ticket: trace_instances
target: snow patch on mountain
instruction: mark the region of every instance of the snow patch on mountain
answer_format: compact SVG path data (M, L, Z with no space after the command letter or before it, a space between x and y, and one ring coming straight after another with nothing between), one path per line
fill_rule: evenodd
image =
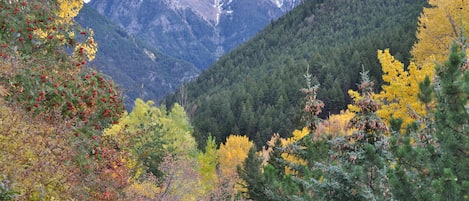
M284 11L286 11L290 10L301 3L302 0L269 0L274 4L280 9Z
M189 9L193 12L212 24L216 25L219 23L220 17L223 13L226 13L223 8L228 3L230 3L234 0L229 0L226 2L223 0L165 0L165 3L170 6L174 10L180 10Z
M170 6L174 10L180 10L189 9L196 14L200 16L205 20L216 26L220 23L220 19L222 15L229 15L234 12L230 6L235 0L164 0L166 4ZM277 7L283 11L291 10L293 8L301 2L301 0L264 0L269 1ZM261 0L255 0L258 1L263 1Z
M283 0L275 0L273 1L275 5L279 8L282 8L283 6Z

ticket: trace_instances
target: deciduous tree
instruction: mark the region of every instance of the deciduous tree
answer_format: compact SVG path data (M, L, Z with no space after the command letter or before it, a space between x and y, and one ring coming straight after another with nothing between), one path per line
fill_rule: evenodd
M430 64L434 69L434 60L441 63L446 60L452 41L457 41L461 38L469 34L469 2L465 0L454 0L450 1L442 0L429 0L429 7L425 7L419 18L419 25L417 33L418 42L414 46L411 51L411 53L417 66L422 67Z
M409 124L417 120L426 116L427 107L431 105L425 105L420 101L418 96L419 88L419 83L423 81L425 77L433 77L434 73L434 69L430 67L419 67L412 61L409 66L405 67L404 64L397 60L390 54L389 49L378 51L378 58L381 64L383 72L382 79L386 83L382 85L382 90L375 98L379 100L382 104L382 107L376 112L388 125L391 119L401 119L403 123L404 129Z

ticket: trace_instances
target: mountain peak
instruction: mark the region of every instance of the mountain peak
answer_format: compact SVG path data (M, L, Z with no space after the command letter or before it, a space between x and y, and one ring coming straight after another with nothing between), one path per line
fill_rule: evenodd
M108 17L123 28L129 33L143 39L150 45L166 54L192 63L200 69L208 67L222 55L232 50L237 46L247 40L269 23L299 4L302 0L183 0L93 0L88 4L100 13Z

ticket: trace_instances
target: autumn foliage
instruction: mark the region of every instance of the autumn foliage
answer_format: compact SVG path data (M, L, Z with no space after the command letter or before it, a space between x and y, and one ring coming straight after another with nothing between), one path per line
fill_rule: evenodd
M198 150L190 121L182 106L176 104L170 108L155 105L155 102L136 99L133 110L127 113L123 105L121 92L109 77L87 67L97 50L92 31L80 28L73 20L83 5L81 0L63 0L49 1L34 0L30 1L0 1L0 200L233 200L237 199L282 200L430 200L468 200L468 114L469 80L467 50L468 45L463 36L467 35L467 1L432 0L420 18L418 41L412 51L415 60L406 66L393 57L388 49L378 51L378 58L381 64L384 84L380 93L375 93L376 86L365 71L361 73L362 79L357 91L349 90L353 102L347 110L323 120L318 117L326 103L316 98L321 85L312 85L313 76L306 72L307 87L300 90L305 96L303 108L297 108L304 113L304 126L285 135L273 134L271 140L257 149L248 137L241 135L231 135L224 140L208 137L204 151Z
M1 98L2 112L1 123L2 177L0 181L9 192L13 192L15 199L22 200L46 200L75 198L82 200L113 200L119 198L121 191L128 181L129 172L122 164L122 159L127 157L127 153L117 149L101 138L102 130L119 119L124 109L120 92L109 78L86 67L86 63L92 59L96 50L96 45L89 30L78 28L73 20L82 5L82 1L1 1L0 6L1 36L0 34L2 71L1 80L2 89L9 90Z

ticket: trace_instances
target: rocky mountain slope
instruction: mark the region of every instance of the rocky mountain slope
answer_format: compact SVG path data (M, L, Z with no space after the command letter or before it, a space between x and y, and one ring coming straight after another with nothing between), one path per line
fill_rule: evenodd
M246 41L272 21L276 19L299 4L302 0L181 0L93 0L88 4L122 27L129 33L140 38L158 50L172 56L192 63L200 69L204 69L213 63L219 57Z
M178 88L182 83L195 78L201 72L192 64L166 55L157 50L143 41L130 35L123 29L97 12L90 5L85 5L76 19L82 26L93 29L95 33L95 39L98 44L98 51L96 59L90 64L95 68L112 77L114 81L120 85L124 92L126 105L130 109L136 97L140 97L146 99L158 100L162 97Z

